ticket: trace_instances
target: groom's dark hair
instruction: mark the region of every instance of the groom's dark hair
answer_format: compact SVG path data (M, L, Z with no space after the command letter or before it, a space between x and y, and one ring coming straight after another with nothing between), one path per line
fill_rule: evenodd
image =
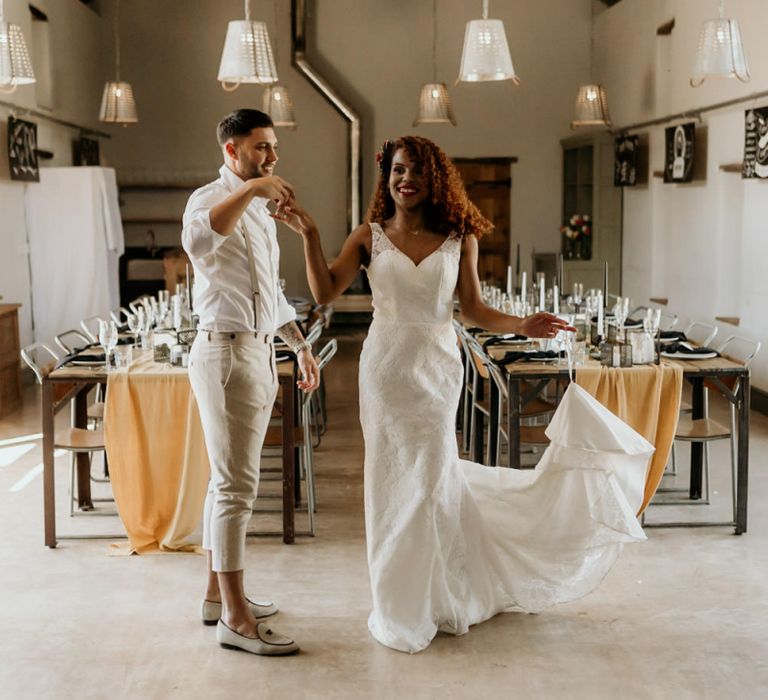
M220 146L224 146L231 137L242 136L248 135L254 128L267 128L275 126L270 116L265 113L258 110L250 109L239 109L234 111L222 119L217 128L217 138Z

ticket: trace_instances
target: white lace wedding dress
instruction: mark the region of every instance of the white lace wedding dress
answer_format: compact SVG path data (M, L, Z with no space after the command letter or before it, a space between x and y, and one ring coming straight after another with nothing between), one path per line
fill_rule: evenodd
M360 360L360 409L365 441L365 509L367 544L373 602L368 628L379 642L397 650L415 652L425 649L438 631L459 634L502 611L535 611L584 596L598 585L617 558L623 542L645 539L635 514L641 503L645 473L653 447L575 384L570 385L547 432L552 442L535 470L494 469L459 459L454 421L464 374L452 318L460 255L460 240L452 237L417 266L388 239L378 224L371 224L373 242L368 274L373 293L374 318Z

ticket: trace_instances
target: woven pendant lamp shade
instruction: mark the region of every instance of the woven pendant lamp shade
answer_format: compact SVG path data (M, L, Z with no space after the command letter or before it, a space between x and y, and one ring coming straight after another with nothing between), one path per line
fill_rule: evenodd
M502 20L483 19L467 22L459 76L460 81L474 82L510 80L517 86L520 81L515 73Z
M274 85L267 88L264 93L263 100L263 111L271 117L275 127L284 127L293 130L297 125L292 101L286 87L279 85Z
M217 79L225 89L233 90L242 83L253 83L265 85L271 85L278 82L277 72L266 23L247 20L229 21ZM226 86L231 83L233 87Z
M18 85L31 84L35 82L35 77L26 44L21 29L18 25L3 21L3 9L0 3L0 91L8 93L14 91Z
M594 84L582 85L577 95L575 106L575 117L571 124L571 128L583 126L601 126L610 127L611 124L605 89L600 85Z
M751 79L743 45L738 20L723 18L723 5L721 1L719 18L705 21L701 31L693 73L690 83L693 88L701 85L707 77L730 78L736 77L743 82L747 82Z
M420 98L418 113L413 123L413 126L418 126L422 124L428 124L449 123L455 126L456 123L449 94L445 83L427 83L422 88Z
M110 81L105 84L103 93L99 117L101 122L129 124L138 122L137 110L131 85L123 81Z

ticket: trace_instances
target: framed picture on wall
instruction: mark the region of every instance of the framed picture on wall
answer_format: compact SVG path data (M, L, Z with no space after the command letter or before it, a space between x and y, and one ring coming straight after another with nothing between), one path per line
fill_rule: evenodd
M768 178L768 107L750 109L745 112L745 140L744 157L742 171L742 177L748 179L758 178L763 179Z
M693 177L695 122L691 122L665 128L665 159L664 182L668 183L683 182L691 182Z
M99 141L85 137L80 138L73 140L73 165L78 166L96 166L100 165Z
M616 138L615 143L614 185L618 187L629 186L633 186L637 184L639 137L635 135L633 136L623 136Z
M18 119L11 116L8 120L8 147L10 176L11 180L35 182L39 182L39 170L37 150L37 124Z

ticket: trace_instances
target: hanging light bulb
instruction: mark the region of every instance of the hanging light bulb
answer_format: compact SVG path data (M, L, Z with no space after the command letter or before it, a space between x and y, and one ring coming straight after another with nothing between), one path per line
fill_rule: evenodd
M268 33L267 27L264 22L250 21L250 0L245 0L245 20L237 20L229 22L217 78L225 90L233 91L242 83L253 83L265 85L271 85L278 82L277 72Z
M577 94L574 113L574 119L571 123L571 129L586 126L597 126L610 127L611 123L608 107L606 91L600 84L589 83L581 86ZM592 25L593 18L590 27L590 74L594 75L594 41Z
M457 121L454 116L450 97L446 85L437 81L437 68L436 51L437 37L436 0L433 0L432 17L433 22L432 43L432 56L433 82L424 84L421 91L418 112L412 126L424 124L449 123L455 126Z
M576 98L574 119L571 123L571 128L576 128L582 126L601 126L610 127L611 123L608 107L606 91L601 85L593 84L588 84L580 87Z
M286 88L278 84L266 88L263 98L263 111L271 117L275 127L284 127L293 130L297 125L292 101Z
M102 122L123 124L125 126L130 123L138 122L137 111L131 84L120 80L120 54L119 31L119 12L120 4L119 0L115 6L114 34L115 50L115 80L106 82L103 92L99 118Z
M702 85L706 77L737 78L743 82L747 82L751 79L743 46L738 19L724 19L724 0L720 0L718 18L705 21L701 31L695 63L690 83L693 88Z
M3 0L0 0L0 92L11 93L15 91L18 85L31 84L36 81L23 34L19 26L5 21Z
M483 0L483 19L467 22L458 81L470 82L510 80L517 86L521 82L514 70L502 20L488 19L488 0Z

